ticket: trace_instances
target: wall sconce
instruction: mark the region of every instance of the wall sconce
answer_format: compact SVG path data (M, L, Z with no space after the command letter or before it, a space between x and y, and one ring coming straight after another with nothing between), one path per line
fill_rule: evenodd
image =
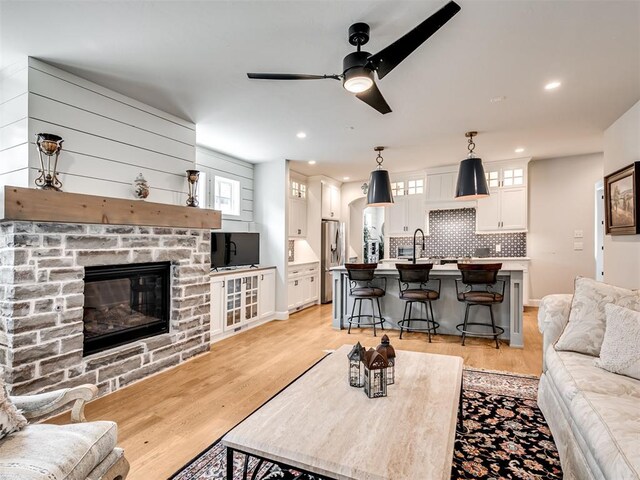
M188 198L186 204L189 207L198 207L199 203L197 197L197 188L199 177L200 172L196 170L187 170L188 190Z
M57 166L59 154L62 146L63 140L60 136L44 133L38 133L36 143L38 149L41 166L39 171L40 175L35 180L36 187L46 190L50 190L61 191L62 184L57 177ZM52 157L55 155L56 156L51 167ZM45 159L42 155L46 156L46 166Z

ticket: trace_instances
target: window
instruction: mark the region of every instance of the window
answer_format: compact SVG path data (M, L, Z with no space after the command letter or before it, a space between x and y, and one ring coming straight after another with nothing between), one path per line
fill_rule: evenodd
M408 190L407 194L410 195L418 194L422 194L424 189L424 181L423 179L419 179L417 180L409 180L408 183Z
M215 177L214 200L214 208L221 211L221 213L227 215L240 216L240 183L237 181L223 177L217 176Z
M305 199L306 197L306 185L302 183L300 183L292 179L291 184L291 196L295 198L300 198Z
M504 170L503 178L504 176L503 186L507 187L508 186L523 185L524 179L524 171L521 167L516 169L508 169Z
M489 187L491 188L495 187L499 187L499 172L497 171L488 171L490 172L486 172L486 177L488 184Z
M405 195L405 182L401 181L397 182L393 182L391 183L392 195L395 196L401 196Z

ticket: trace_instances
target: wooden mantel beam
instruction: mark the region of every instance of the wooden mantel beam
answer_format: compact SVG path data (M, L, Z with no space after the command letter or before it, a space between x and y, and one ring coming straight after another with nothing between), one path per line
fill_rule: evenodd
M10 186L4 186L0 207L0 221L26 221L122 225L156 226L203 229L221 229L221 211L141 201L98 196Z

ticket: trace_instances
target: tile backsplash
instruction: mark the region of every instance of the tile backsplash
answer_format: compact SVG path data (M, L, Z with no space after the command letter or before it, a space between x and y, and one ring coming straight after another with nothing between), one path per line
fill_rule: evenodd
M288 240L288 262L294 262L295 260L295 240Z
M489 257L526 257L526 233L511 233L479 234L475 233L476 216L474 208L463 208L465 209L433 210L429 212L429 231L430 235L425 238L425 248L422 252L420 237L418 235L416 250L423 257L456 257L473 256L476 248L489 248ZM388 258L396 258L398 246L410 246L412 242L412 237L390 237ZM501 252L495 252L496 243L501 245Z

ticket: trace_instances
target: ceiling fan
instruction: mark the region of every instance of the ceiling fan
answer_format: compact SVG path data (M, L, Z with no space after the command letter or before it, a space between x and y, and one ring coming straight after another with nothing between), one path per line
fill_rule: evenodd
M368 42L370 29L369 25L361 22L349 26L349 43L357 47L357 51L348 54L343 60L343 74L318 75L298 74L261 73L248 73L247 76L251 79L278 80L311 80L328 79L341 80L345 89L351 93L355 93L356 97L384 115L392 111L376 84L374 80L374 71L382 79L455 15L462 8L453 1L451 1L412 30L379 52L373 55L368 52L361 51L361 47Z

